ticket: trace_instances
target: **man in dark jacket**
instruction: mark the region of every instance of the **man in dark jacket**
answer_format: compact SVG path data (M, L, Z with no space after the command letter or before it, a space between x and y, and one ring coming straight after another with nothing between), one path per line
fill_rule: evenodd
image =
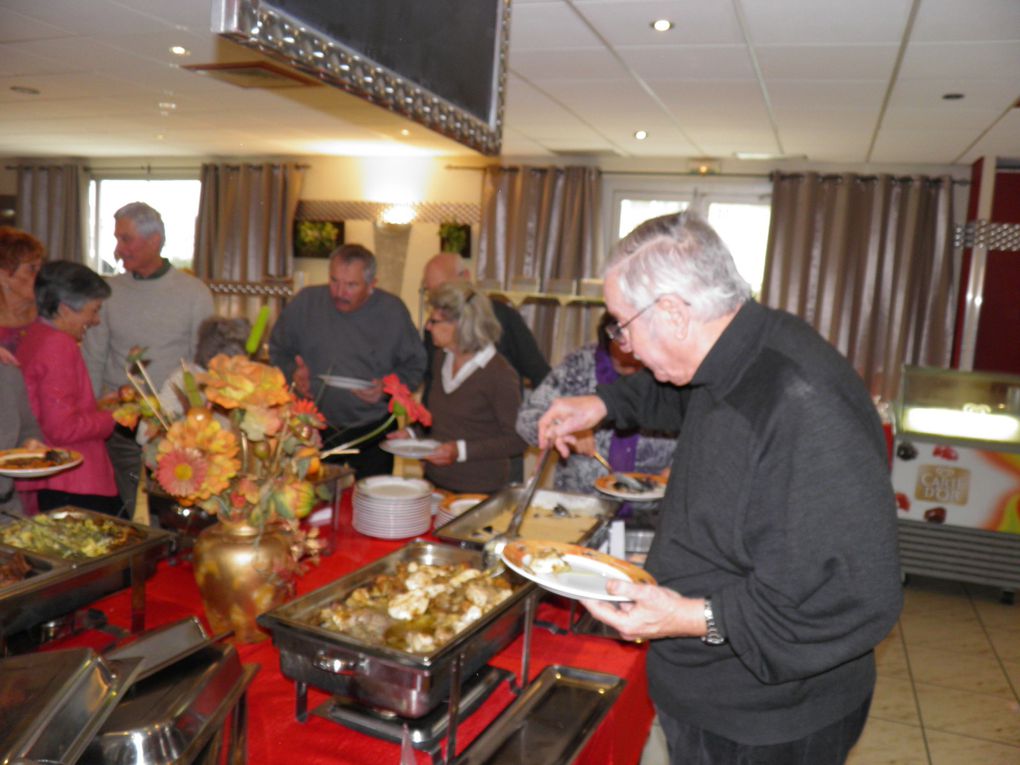
M675 763L843 763L864 726L875 682L874 648L895 624L902 604L896 538L896 514L883 431L868 392L847 360L797 317L756 304L720 237L702 220L680 213L645 222L620 243L606 271L606 305L618 321L612 333L649 368L585 397L556 400L540 421L540 442L567 451L575 433L606 419L618 426L680 431L658 529L645 566L659 585L609 582L607 591L631 599L619 606L595 600L583 601L592 613L628 638L652 639L648 662L649 686Z

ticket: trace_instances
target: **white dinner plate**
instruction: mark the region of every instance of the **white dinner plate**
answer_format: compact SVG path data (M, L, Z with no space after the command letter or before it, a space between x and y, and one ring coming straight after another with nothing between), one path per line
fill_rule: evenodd
M371 388L373 384L371 381L362 379L338 376L326 375L318 375L327 386L341 389L354 390Z
M591 599L608 601L625 602L628 598L610 594L605 590L608 579L617 579L643 584L656 584L655 579L644 570L624 560L613 557L592 549L562 542L538 540L515 540L507 543L501 554L503 561L514 571L549 591L573 599ZM564 571L549 573L536 573L530 566L536 556L541 556L549 552L555 552L570 569Z
M59 464L46 467L8 467L7 464L13 461L25 459L42 458L47 451L40 449L28 449L18 448L0 452L0 475L13 478L28 479L46 477L77 466L83 462L83 456L76 451L58 450L64 457Z
M380 442L381 449L397 456L410 459L421 459L431 454L441 445L438 441L431 439L390 439Z
M595 488L601 493L614 498L629 501L654 501L664 497L666 488L666 479L657 474L637 473L623 473L631 477L653 483L655 487L640 492L615 486L616 480L613 475L600 476L595 482Z

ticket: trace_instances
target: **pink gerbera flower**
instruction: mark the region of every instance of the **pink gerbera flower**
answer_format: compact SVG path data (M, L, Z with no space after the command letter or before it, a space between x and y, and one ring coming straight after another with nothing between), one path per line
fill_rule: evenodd
M162 455L159 459L156 472L157 480L168 493L184 500L193 499L200 493L207 474L207 464L200 451L193 448L175 448Z

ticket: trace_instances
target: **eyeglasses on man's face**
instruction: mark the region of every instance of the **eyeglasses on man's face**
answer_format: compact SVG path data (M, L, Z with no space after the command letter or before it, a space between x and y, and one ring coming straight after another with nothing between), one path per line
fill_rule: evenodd
M606 326L606 333L610 340L620 343L629 342L629 335L625 334L625 331L630 324L655 305L663 296L659 296L638 311L627 320L621 323L617 321L612 322Z

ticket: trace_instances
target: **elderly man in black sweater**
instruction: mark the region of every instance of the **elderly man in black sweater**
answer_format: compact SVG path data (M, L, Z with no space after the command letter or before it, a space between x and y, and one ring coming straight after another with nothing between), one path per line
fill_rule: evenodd
M608 591L631 599L618 608L601 601L584 601L591 612L627 638L650 638L649 685L675 763L842 763L864 727L875 682L874 648L895 624L902 604L896 543L895 508L881 423L862 381L844 358L801 319L757 305L718 236L705 222L681 213L645 222L620 243L606 271L606 306L620 320L613 331L649 368L585 397L556 400L540 421L540 441L567 452L574 434L607 418L618 426L680 431L658 530L646 563L659 586L611 582Z

